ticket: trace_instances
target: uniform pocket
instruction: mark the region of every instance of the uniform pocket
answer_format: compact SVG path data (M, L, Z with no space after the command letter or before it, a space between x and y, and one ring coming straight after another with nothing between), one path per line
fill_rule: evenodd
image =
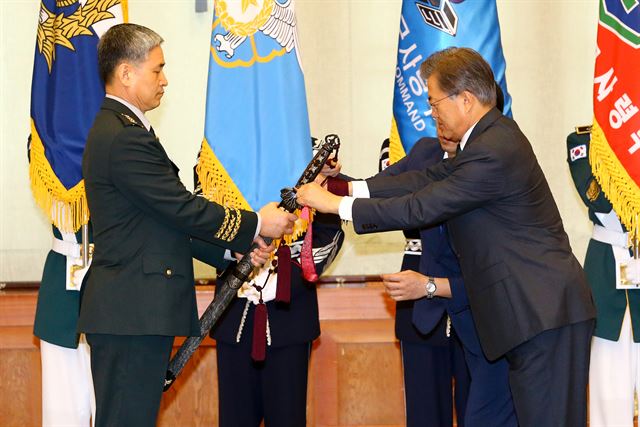
M142 269L144 274L161 274L168 278L175 276L186 276L186 271L179 261L180 257L175 254L171 254L151 253L143 256L142 261Z

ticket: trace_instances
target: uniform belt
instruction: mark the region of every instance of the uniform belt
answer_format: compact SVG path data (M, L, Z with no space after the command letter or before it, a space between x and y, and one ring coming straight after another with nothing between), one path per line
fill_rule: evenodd
M410 255L421 255L422 251L422 247L421 240L419 239L406 239L404 253Z
M628 233L624 232L620 232L611 230L599 225L594 225L592 236L592 239L600 242L610 244L610 245L624 248L628 248Z
M52 242L52 250L55 252L68 257L77 258L81 258L81 244L73 242L69 242L53 237Z

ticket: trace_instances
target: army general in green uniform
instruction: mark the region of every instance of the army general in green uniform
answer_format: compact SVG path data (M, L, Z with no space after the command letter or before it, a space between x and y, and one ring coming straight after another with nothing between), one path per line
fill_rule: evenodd
M95 248L93 261L85 279L80 311L79 330L85 333L91 348L91 360L96 398L96 426L154 426L161 398L163 382L174 336L199 335L192 261L192 254L200 255L218 267L223 267L226 249L244 254L256 238L263 248L252 253L254 265L263 263L272 247L267 247L258 235L275 238L291 231L296 217L278 209L275 203L267 204L258 214L213 204L188 192L178 178L178 169L167 156L144 113L158 106L168 83L163 71L165 62L161 45L163 39L150 29L134 24L122 24L111 27L103 36L98 47L99 70L105 83L106 97L89 134L83 158L83 169L88 203L92 217Z

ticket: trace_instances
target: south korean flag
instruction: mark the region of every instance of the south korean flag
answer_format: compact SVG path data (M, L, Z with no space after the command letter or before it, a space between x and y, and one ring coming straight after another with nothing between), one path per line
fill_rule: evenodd
M570 158L571 162L573 162L579 159L588 157L587 156L587 149L586 144L582 144L572 148L570 151Z

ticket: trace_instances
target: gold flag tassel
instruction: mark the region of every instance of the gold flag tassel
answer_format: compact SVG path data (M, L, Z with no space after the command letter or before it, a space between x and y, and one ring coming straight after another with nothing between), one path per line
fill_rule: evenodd
M35 127L33 120L31 120L31 138L29 174L32 193L37 204L56 227L64 232L75 232L83 225L88 223L89 217L89 212L86 198L84 180L82 180L68 191L53 171L45 154L44 146Z
M208 200L219 204L225 206L246 210L252 210L248 203L226 170L213 151L205 138L203 141L196 170L202 189L203 196ZM300 218L301 211L296 209L295 213L298 218L294 225L293 233L283 237L285 243L290 244L300 238L306 231L309 223L313 218L313 211L309 213L309 220ZM280 240L273 240L277 247Z
M591 136L589 159L594 175L614 209L629 232L630 236L636 236L638 232L638 216L640 212L640 189L625 169L611 148L602 129L595 118L594 119Z
M406 153L402 144L397 125L395 118L392 118L392 122L389 141L390 141L389 148L389 164L393 164L397 162L406 156Z

